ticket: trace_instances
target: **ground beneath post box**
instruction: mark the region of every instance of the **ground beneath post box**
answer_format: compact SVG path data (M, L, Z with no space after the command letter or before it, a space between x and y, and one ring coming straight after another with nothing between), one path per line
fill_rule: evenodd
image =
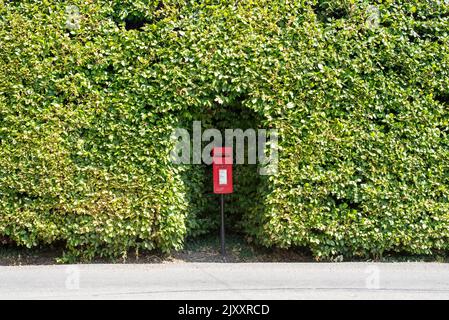
M152 251L140 252L137 256L135 252L129 252L126 257L118 259L95 259L89 263L177 263L200 262L223 262L220 250L220 246L219 237L214 235L209 235L186 241L185 249L169 254L165 254ZM227 251L226 258L226 262L305 262L314 261L310 253L304 250L291 250L269 249L256 246L247 243L241 235L228 235L226 239L226 247ZM49 246L29 249L12 245L0 246L0 265L40 265L53 264L57 263L57 259L62 256L63 250L57 246Z
M127 256L119 259L95 259L88 262L93 264L98 263L122 263L126 264L165 263L219 263L224 262L220 253L220 244L218 235L208 235L192 239L187 241L184 249L180 251L169 254L163 254L159 252L150 251L140 252L137 256L135 252L129 252ZM234 234L226 236L226 247L227 251L226 262L241 263L268 262L314 262L316 261L308 250L304 248L296 248L287 250L266 248L249 244L247 242L242 235ZM46 265L57 264L59 259L62 255L63 251L62 247L54 246L39 247L30 249L9 244L10 245L0 245L0 265ZM449 262L449 257L446 255L422 256L414 256L392 253L374 261L388 262ZM331 262L339 262L346 261L340 256L326 261ZM350 261L373 261L369 259L353 259ZM87 261L79 261L84 263Z

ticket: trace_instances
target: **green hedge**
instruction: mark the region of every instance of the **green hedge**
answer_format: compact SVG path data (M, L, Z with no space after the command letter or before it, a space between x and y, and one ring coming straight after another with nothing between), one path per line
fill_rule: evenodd
M130 249L180 249L187 234L193 236L213 230L217 225L216 199L210 192L210 167L173 165L168 158L174 142L169 138L174 127L191 127L192 121L201 119L206 127L278 127L280 135L279 173L275 176L257 176L255 167L245 166L236 167L236 192L230 202L231 223L259 245L286 247L308 246L318 259L336 256L378 256L387 250L423 254L449 249L449 71L449 8L443 1L255 1L117 1L0 1L0 234L28 248L43 243L64 242L69 257L122 256ZM68 29L66 5L76 5L80 10L79 28ZM374 3L380 10L379 26L366 22Z

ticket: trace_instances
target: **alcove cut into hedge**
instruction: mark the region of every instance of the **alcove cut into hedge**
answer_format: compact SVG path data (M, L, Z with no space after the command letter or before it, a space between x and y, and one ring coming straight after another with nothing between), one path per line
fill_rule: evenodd
M175 127L186 127L210 110L220 110L239 100L242 107L260 116L260 126L279 129L279 174L260 177L254 204L241 218L241 229L256 243L284 248L309 247L317 259L345 256L377 257L388 251L424 254L449 250L449 111L447 99L449 93L448 6L442 1L403 1L387 2L346 0L238 1L111 0L87 1L0 1L0 236L27 247L58 242L66 244L66 258L125 255L129 249L155 249L167 251L181 248L186 236L201 234L214 226L207 216L205 190L204 168L174 165L168 158L174 143L169 138ZM67 5L76 6L80 11L67 22Z

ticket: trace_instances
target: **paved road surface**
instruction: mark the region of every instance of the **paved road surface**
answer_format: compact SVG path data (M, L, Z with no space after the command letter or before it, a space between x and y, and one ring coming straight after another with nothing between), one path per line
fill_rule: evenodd
M232 299L449 299L449 264L427 263L266 263L235 264L210 263L168 263L162 264L110 265L72 265L0 267L0 299Z

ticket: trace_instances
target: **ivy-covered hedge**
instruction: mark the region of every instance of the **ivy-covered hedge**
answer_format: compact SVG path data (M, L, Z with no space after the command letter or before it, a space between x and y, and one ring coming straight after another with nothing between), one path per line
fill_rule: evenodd
M388 250L424 253L449 249L449 42L449 6L442 1L359 1L351 0L271 1L267 0L221 1L128 0L70 1L0 1L0 235L29 247L44 243L64 242L69 255L90 258L96 255L122 255L132 248L180 249L186 236L204 233L216 226L215 198L210 193L209 170L204 165L181 166L170 163L169 156L173 143L169 137L175 127L190 128L193 120L202 120L205 127L233 127L278 128L280 133L279 172L276 176L257 176L251 166L236 168L238 180L230 209L235 224L248 235L248 239L267 246L309 247L318 259L342 254L346 256L377 256ZM70 5L77 5L79 16L74 15Z

